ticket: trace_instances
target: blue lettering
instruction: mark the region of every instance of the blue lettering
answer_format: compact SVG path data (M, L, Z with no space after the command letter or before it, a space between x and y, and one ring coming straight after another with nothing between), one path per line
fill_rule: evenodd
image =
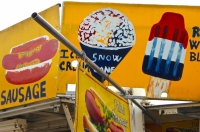
M19 89L19 94L21 97L19 100L19 102L23 102L24 100L24 96L21 91L22 90L25 88L21 87Z
M1 105L4 105L6 102L6 96L5 98L4 93L6 93L5 89L3 92L2 90L1 97L3 100L2 102L1 100Z
M27 101L28 97L29 99L30 101L32 97L31 98L31 93L30 86L27 87L27 88L25 101Z
M11 90L9 90L6 103L7 104L8 104L9 99L11 104L12 103L11 96Z
M33 96L35 99L39 98L39 91L36 92L35 89L36 87L39 88L39 85L37 84L36 83L33 87L32 94L33 92Z
M75 53L71 52L70 54L70 58L76 58L72 55Z
M17 101L18 97L18 89L16 89L16 93L15 93L15 89L13 89L12 92L12 101L15 102ZM16 97L14 97L15 95L16 94Z
M190 52L190 61L196 61L196 54L194 52Z
M24 87L22 87L18 88L9 90L7 91L5 90L1 92L1 98L0 96L1 100L1 105L3 105L16 102L20 101L19 102L21 103L25 101L31 100L32 99L36 99L44 97L46 97L46 81L42 81L39 85L38 83L33 85L34 86L27 86L26 90ZM24 91L25 89L26 91ZM25 92L25 94L23 93Z
M195 61L200 62L200 53L198 52L199 53L190 52L190 61Z
M59 66L60 70L62 70L62 71L66 69L62 67L66 64L64 63L66 62L62 61Z
M44 81L40 83L40 95L41 99L42 97L46 97L46 88L44 87L46 83L46 81Z
M192 36L193 38L197 36L199 37L200 36L199 31L199 27L195 26L192 28L193 30Z
M192 48L197 49L200 43L200 41L196 42L198 41L190 40L190 46L192 51L194 49Z
M63 50L63 49L59 52L62 52L62 56L59 57L61 58L70 58L65 54L69 51L67 50Z

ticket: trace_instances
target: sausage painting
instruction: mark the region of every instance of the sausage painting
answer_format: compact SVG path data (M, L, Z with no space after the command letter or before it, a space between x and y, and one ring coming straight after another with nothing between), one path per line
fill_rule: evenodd
M55 39L49 40L48 36L43 36L38 38L37 38L19 45L12 48L9 54L5 55L2 62L2 66L6 69L6 79L9 83L17 85L26 84L34 82L39 80L45 76L48 72L51 66L52 62L51 58L53 58L57 51L58 47L58 41Z
M113 112L106 104L103 100L93 88L90 88L90 89L86 91L85 96L86 107L88 112L89 116L88 116L84 114L83 117L83 123L85 132L125 132L122 126L116 122L114 122L114 116L115 114Z

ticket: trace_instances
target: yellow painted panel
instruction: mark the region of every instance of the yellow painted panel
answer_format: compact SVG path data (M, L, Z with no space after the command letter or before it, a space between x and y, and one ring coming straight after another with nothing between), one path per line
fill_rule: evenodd
M124 132L130 132L130 113L128 101L122 98L110 90L108 89L101 83L87 73L82 69L78 67L76 90L76 109L75 130L77 132L93 132L97 130L103 132L117 131Z
M86 55L108 74L114 80L121 86L128 87L144 88L148 98L160 98L162 93L167 93L168 95L167 99L190 100L200 100L200 95L199 82L200 78L199 74L200 70L199 45L200 29L198 12L200 12L199 7L191 6L150 5L129 4L99 3L64 2L62 21L62 34L79 49L85 51ZM71 62L77 58L69 49L62 45L61 46L61 57L60 68L65 74L69 78L66 83L75 83L75 69L71 66ZM96 74L96 72L90 69L91 72L98 80L103 82L102 78ZM112 85L105 81L104 81L105 85Z
M0 59L2 60L0 63L0 82L1 86L0 91L0 109L3 109L12 107L31 103L51 98L56 97L57 89L58 64L59 58L59 42L49 33L31 18L28 18L0 32ZM59 19L59 5L55 5L41 12L40 15L45 19L59 31L60 26Z

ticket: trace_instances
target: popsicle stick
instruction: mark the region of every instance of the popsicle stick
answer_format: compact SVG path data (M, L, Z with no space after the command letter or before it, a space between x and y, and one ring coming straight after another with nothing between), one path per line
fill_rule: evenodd
M147 88L147 97L152 98L161 98L161 94L163 93L167 93L168 94L171 83L171 81L169 80L164 79L156 77L150 76L150 79L149 84Z

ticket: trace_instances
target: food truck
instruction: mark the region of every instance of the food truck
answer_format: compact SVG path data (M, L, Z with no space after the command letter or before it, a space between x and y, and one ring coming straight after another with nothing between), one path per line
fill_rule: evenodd
M57 4L39 13L33 12L30 17L6 29L0 31L1 48L0 57L1 57L0 72L1 83L0 96L0 131L5 132L17 131L22 132L66 132L70 131L81 132L182 132L188 131L195 132L199 131L200 92L198 87L199 71L199 53L198 49L199 43L199 30L198 21L200 18L197 14L200 10L197 6L146 5L144 4L136 4L81 2L73 2L65 1L61 4ZM155 105L154 101L159 101L162 105ZM176 104L170 104L176 101L179 102Z

